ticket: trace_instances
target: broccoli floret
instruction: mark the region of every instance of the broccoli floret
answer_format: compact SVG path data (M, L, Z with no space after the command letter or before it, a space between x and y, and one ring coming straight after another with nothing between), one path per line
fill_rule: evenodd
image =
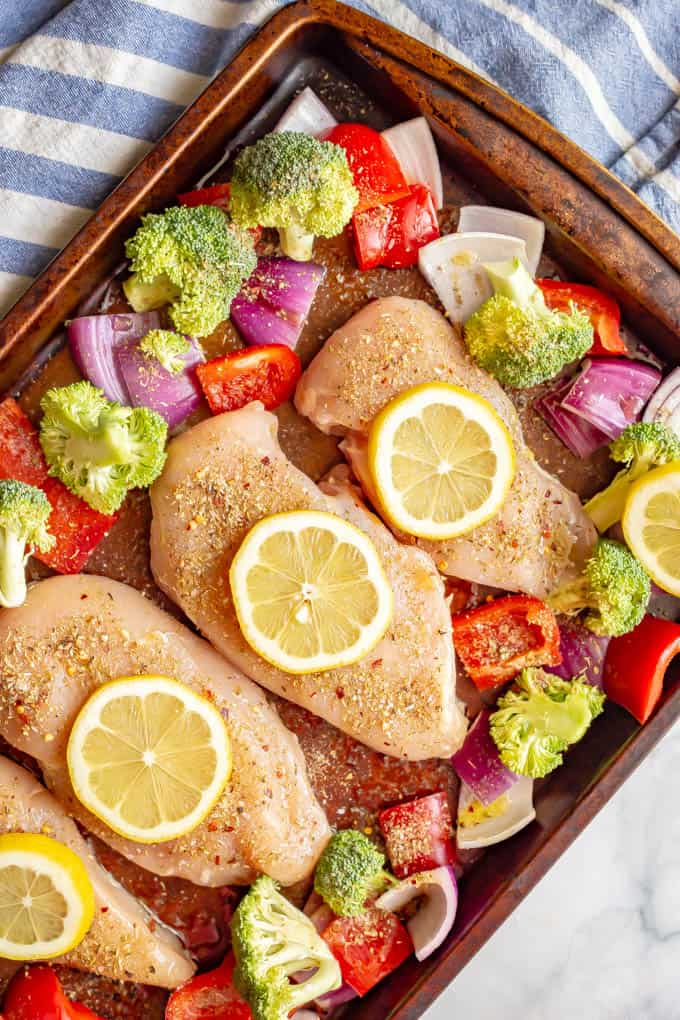
M170 207L160 214L146 214L134 235L126 243L126 251L134 275L123 284L126 296L135 311L145 311L170 301L169 315L177 331L198 337L207 335L228 317L231 301L255 268L257 261L251 236L233 225L225 212L216 206Z
M181 373L185 363L183 359L191 348L189 341L179 334L168 330L156 329L146 334L139 344L139 349L147 358L158 361L165 370L174 375Z
M315 234L329 238L340 233L350 218L359 198L347 160L345 150L340 146L297 132L276 132L266 135L254 144L244 149L235 160L231 183L230 208L235 221L245 228L259 225L278 228L282 250L291 258L304 261L311 258Z
M584 508L599 531L603 532L621 519L629 491L633 483L653 468L680 458L680 440L671 429L661 423L635 423L628 426L617 439L610 444L610 455L613 460L626 466L615 477L610 485L587 502Z
M48 390L40 403L44 414L40 428L40 440L51 474L57 477L73 492L95 509L109 515L119 508L131 488L150 486L164 466L167 424L159 414L145 407L129 408L107 400L102 391L86 381Z
M385 857L364 834L355 830L344 830L335 834L326 847L317 865L315 876L315 890L338 916L356 916L366 911L365 901L371 896L377 894L395 881L384 868Z
M605 698L604 693L578 678L567 681L535 668L528 668L523 670L515 682L518 689L512 689L499 698L497 710L490 715L490 732L505 765L518 774L535 778L542 778L562 763L562 752L584 736L594 718L602 712Z
M8 608L22 605L26 597L25 564L33 548L46 553L54 544L56 538L47 531L47 522L52 508L44 492L35 487L16 480L0 480L0 606Z
M478 365L493 375L504 385L524 389L556 376L565 365L583 356L593 344L593 328L588 318L573 305L569 313L547 309L542 293L518 258L484 265L495 292L465 323L464 336L469 352Z
M554 611L571 615L588 610L583 622L594 633L605 636L619 636L632 630L643 618L649 600L651 588L649 578L636 558L623 544L609 539L599 539L593 553L579 578L557 590L546 600Z
M342 981L339 965L311 921L279 892L276 883L269 877L261 876L252 886L237 908L232 921L232 942L237 964L234 975L236 985L248 1002L255 1020L286 1020L290 1012L340 986ZM290 982L290 975L311 970L315 973L296 983Z

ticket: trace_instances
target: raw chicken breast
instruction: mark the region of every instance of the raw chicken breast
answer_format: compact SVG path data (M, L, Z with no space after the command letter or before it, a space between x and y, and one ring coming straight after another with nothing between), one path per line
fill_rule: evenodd
M157 582L226 658L268 689L303 706L369 746L387 754L413 759L450 755L461 742L467 725L455 697L455 671L450 618L442 583L430 558L418 549L400 545L378 519L368 511L344 477L338 475L319 487L284 456L277 442L277 419L256 402L241 410L207 420L171 441L165 470L152 489L151 567ZM392 627L368 656L354 665L322 673L293 676L263 661L241 636L227 578L231 560L248 530L265 515L299 509L330 511L348 519L372 537L396 597Z
M287 886L309 875L329 836L329 827L310 787L298 739L285 728L261 691L197 636L134 589L103 577L81 575L50 578L31 586L22 608L0 611L0 731L10 744L34 756L41 765L46 783L63 805L91 831L129 858L158 875L176 875L207 886L249 882L262 870ZM192 832L167 843L144 845L121 838L88 812L73 795L66 763L66 745L74 718L91 692L109 679L146 673L170 676L209 696L226 719L232 743L233 771L227 790L206 820Z
M515 442L517 474L503 508L493 519L461 538L436 542L399 536L429 551L443 573L498 588L521 591L542 597L576 574L593 547L597 535L577 496L544 471L524 442L521 425L514 405L494 378L473 364L462 341L442 315L423 301L394 296L373 301L332 334L303 375L296 392L296 408L324 432L347 437L341 446L370 499L371 485L366 456L367 435L374 417L392 398L414 385L440 380L462 386L488 399L508 427Z
M15 832L48 834L74 851L86 866L95 894L95 914L93 924L80 944L69 953L55 961L117 980L133 981L172 989L190 978L196 969L178 937L157 921L149 928L153 916L102 868L90 847L62 807L32 774L6 758L0 756L0 833ZM5 984L20 964L1 960L0 978Z

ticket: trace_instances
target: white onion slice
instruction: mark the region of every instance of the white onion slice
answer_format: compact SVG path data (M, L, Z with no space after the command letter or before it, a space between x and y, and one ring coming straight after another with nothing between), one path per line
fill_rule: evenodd
M642 421L647 422L657 421L668 426L680 435L680 367L672 370L668 376L662 381L650 399L643 414Z
M321 137L330 131L338 123L326 106L311 88L307 86L295 97L274 128L275 132L289 131L304 133L317 137Z
M458 233L493 233L504 234L519 238L525 242L527 255L527 267L532 276L535 276L540 259L545 235L545 224L538 218L511 210L497 207L473 205L461 207L458 228Z
M453 926L457 910L458 894L455 875L452 867L445 866L410 876L388 890L377 899L375 905L382 910L397 912L416 898L424 898L417 912L406 924L413 942L416 958L421 962L439 947Z
M489 846L507 839L522 829L534 819L536 814L533 805L533 779L526 777L519 777L517 782L505 792L505 796L509 804L503 814L484 820L473 826L465 827L458 825L456 834L457 844L460 849L471 849ZM477 800L472 790L461 782L458 810L459 817L473 801Z
M408 184L422 184L428 187L433 197L436 209L441 209L443 204L443 188L440 164L433 136L427 120L422 116L401 123L382 132L382 136L388 143L399 163Z
M437 294L451 322L455 324L463 324L494 292L482 263L518 258L528 267L525 243L518 238L499 233L452 233L431 242L420 249L418 262L420 270Z

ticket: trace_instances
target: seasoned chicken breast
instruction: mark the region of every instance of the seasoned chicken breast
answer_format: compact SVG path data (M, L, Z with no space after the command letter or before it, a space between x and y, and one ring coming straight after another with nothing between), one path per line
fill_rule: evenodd
M48 834L74 851L86 866L95 893L95 914L93 924L81 943L69 953L55 961L117 980L133 981L172 989L190 978L196 969L178 937L157 921L152 923L152 915L102 868L91 849L63 808L31 773L4 757L0 757L0 833L15 832ZM4 985L20 965L0 959L0 980Z
M462 386L488 399L512 433L516 454L516 476L503 508L493 519L463 537L446 541L411 540L431 553L441 572L497 588L524 591L542 598L563 581L575 575L595 543L596 533L577 496L540 467L525 443L519 418L512 402L494 378L473 364L462 341L442 315L425 302L394 296L373 301L330 336L299 382L295 400L297 409L325 433L345 436L342 448L370 498L371 484L366 455L367 437L373 418L392 398L414 385L440 380Z
M413 759L450 755L461 742L467 725L457 704L450 615L439 576L430 558L420 550L400 545L378 519L369 512L344 477L338 475L319 487L285 457L277 442L277 419L256 402L241 410L206 420L170 442L166 467L152 489L151 565L157 583L182 609L225 657L266 688L303 706L369 746L387 754ZM388 632L369 656L353 665L322 673L292 676L267 663L252 650L240 633L227 576L232 558L248 530L265 515L298 509L330 511L346 518L368 534L378 550L395 596L394 618Z
M327 821L312 792L297 738L286 729L260 690L230 665L207 644L132 588L102 577L79 575L49 578L30 587L27 600L21 608L0 611L0 731L12 745L34 756L41 764L45 780L62 804L91 831L135 862L157 874L178 876L208 886L250 882L260 870L288 885L309 875L330 834ZM150 673L170 676L209 696L225 717L232 742L233 772L227 790L206 820L190 834L164 844L142 845L116 835L82 806L73 794L66 763L66 745L74 718L93 689L112 678Z

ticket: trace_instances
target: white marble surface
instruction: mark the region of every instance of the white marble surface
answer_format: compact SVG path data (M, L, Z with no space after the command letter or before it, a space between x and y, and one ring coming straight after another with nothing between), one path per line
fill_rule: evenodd
M552 869L425 1015L427 1020L593 1020L680 1020L680 723L665 738Z

